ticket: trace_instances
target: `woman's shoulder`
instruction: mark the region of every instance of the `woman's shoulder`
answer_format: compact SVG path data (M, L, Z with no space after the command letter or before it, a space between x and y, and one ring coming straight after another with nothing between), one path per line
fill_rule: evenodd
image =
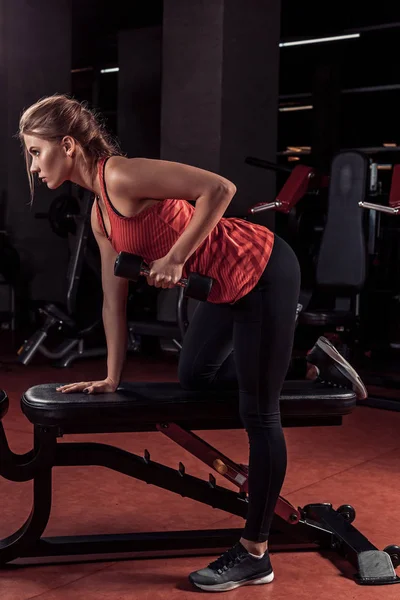
M104 161L104 174L107 179L107 183L113 184L117 182L121 177L128 177L132 174L135 169L137 159L130 158L120 155L115 155L101 159Z
M158 162L156 163L164 162L160 160L138 157L129 157L122 155L113 155L109 157L103 158L106 162L105 168L110 175L120 174L129 174L140 169L147 168L153 163Z
M104 167L104 178L107 184L107 188L111 194L118 196L124 196L131 195L136 186L140 172L142 162L148 159L136 158L130 158L123 156L115 155L106 159Z
M154 159L138 157L131 158L121 155L114 155L106 159L105 168L105 176L111 185L122 185L127 184L132 185L132 183L137 182L139 178L147 178L152 175L153 171L161 164L171 164L167 161L163 161L159 159Z

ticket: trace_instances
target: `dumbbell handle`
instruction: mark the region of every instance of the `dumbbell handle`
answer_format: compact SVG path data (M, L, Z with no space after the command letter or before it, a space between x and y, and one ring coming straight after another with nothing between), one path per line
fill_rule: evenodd
M150 272L150 269L146 267L142 264L142 265L140 269L140 275L145 276L149 276ZM182 278L174 285L177 285L182 287L186 287L188 283L188 279L184 278Z
M152 268L146 262L145 258L126 252L120 252L116 260L114 267L114 275L132 280L137 281L140 276L149 276ZM175 284L185 289L184 294L196 300L203 301L207 301L209 295L213 284L213 278L192 272L187 278L182 278Z

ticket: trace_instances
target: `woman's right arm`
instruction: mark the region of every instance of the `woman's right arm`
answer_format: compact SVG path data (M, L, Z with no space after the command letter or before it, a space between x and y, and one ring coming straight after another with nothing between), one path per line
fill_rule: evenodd
M117 257L117 253L112 247L110 242L98 228L97 217L92 211L92 228L100 250L101 260L101 271L103 294L103 307L102 312L104 328L107 342L107 378L113 382L117 386L119 384L126 355L127 345L127 299L129 282L125 279L114 276L114 265Z
M101 258L101 273L103 293L103 304L102 315L107 344L107 377L102 381L79 382L61 387L57 391L68 392L77 392L85 390L89 393L113 391L119 386L127 348L127 301L129 281L114 275L114 266L117 255L111 244L99 227L94 204L91 216L92 229L99 247Z

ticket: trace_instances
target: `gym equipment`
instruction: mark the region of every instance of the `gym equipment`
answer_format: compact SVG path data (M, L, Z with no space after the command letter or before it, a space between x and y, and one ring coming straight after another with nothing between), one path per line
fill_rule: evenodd
M18 287L18 282L20 270L20 257L18 252L11 242L9 236L8 232L4 230L0 230L0 318L1 328L15 331L16 325L16 290Z
M93 293L91 301L90 321L83 323L77 307L78 292L84 267L88 267L88 271L97 277L96 273L100 273L100 267L94 255L87 250L88 238L90 234L90 215L93 198L91 193L80 189L79 199L72 200L70 196L62 196L53 202L49 214L44 215L49 219L53 231L62 237L72 234L73 238L72 246L67 275L67 283L68 287L65 306L58 306L53 303L48 303L38 309L42 319L42 324L39 328L29 339L24 342L18 352L18 362L27 366L37 352L55 361L55 366L64 367L68 366L77 358L104 356L106 352L106 348L85 348L85 341L88 337L101 323L101 301L96 310ZM63 333L63 341L52 348L46 344L50 335L58 331ZM81 210L79 214L74 212L76 207ZM43 213L39 213L39 218L43 217Z
M312 167L303 164L297 165L292 169L288 167L275 164L271 162L258 158L249 156L245 159L245 163L254 166L278 172L290 174L274 202L264 202L258 203L249 209L249 214L254 214L268 210L275 210L287 214L294 208L301 198L310 193L318 193L320 189L327 187L329 182L329 178L319 173Z
M327 190L329 183L329 176L313 167L303 164L298 164L293 168L277 164L258 158L249 156L245 160L246 164L276 172L285 176L285 181L273 202L261 202L249 208L248 215L254 215L261 212L274 210L276 214L275 225L275 231L285 239L294 250L301 265L303 285L313 289L315 285L315 265L320 243L321 235L325 225L326 203ZM307 297L311 296L307 292Z
M359 201L359 207L375 211L379 213L384 213L392 215L398 215L400 212L400 165L393 165L391 184L389 195L389 201L388 205L374 203L363 201ZM377 173L378 167L377 163L373 162L370 167L371 171L370 187L370 191L376 192L378 188L378 177Z
M14 332L16 328L16 315L17 311L16 304L16 297L18 297L20 290L20 256L13 244L7 229L6 217L7 211L7 198L5 190L0 191L0 324L2 329L8 329Z
M400 223L394 218L400 214L400 164L389 165L385 162L383 171L379 172L382 178L378 179L378 163L374 161L371 165L371 189L382 203L366 201L359 202L359 206L367 211L368 223L368 253L370 257L370 277L371 281L368 296L369 302L375 293L375 303L370 307L366 318L374 323L373 329L368 329L368 341L374 349L366 354L371 357L366 360L366 368L362 375L369 392L366 402L368 406L398 411L400 410L399 394L400 386L400 376L395 376L398 371L398 352L400 345L398 341L399 327L399 262L400 248L399 241ZM382 179L384 174L391 175L388 187L383 193ZM374 361L377 356L377 365Z
M157 318L149 320L128 320L128 336L130 347L135 352L140 351L143 336L149 336L159 338L161 348L168 353L178 353L182 347L182 342L192 313L196 306L198 301L206 301L212 288L213 282L212 278L194 273L190 273L188 279L182 278L175 288L167 289L160 289L157 301ZM149 269L141 257L125 252L121 252L116 259L114 272L116 276L125 277L133 281L137 281L140 275L149 275Z
M165 352L177 354L182 348L182 342L190 320L190 316L197 305L197 301L190 298L184 294L185 289L179 286L169 289L158 289L156 318L146 319L134 319L130 318L128 321L128 331L130 343L132 350L136 352L140 351L143 336L148 336L160 339L160 346Z
M37 352L54 361L53 366L67 368L75 361L82 358L107 356L107 350L102 329L101 304L100 293L97 303L93 292L93 288L100 289L100 260L95 242L91 249L90 216L93 198L91 194L80 189L79 201L80 213L73 216L74 211L73 206L58 201L48 215L41 215L49 219L54 231L65 232L65 226L56 224L57 217L63 219L70 224L68 229L71 240L71 253L67 275L67 291L65 307L49 303L38 309L42 322L40 326L23 344L18 352L18 362L24 365L29 365ZM188 298L183 294L184 288L180 287L173 290L159 290L159 305L166 294L173 295L179 290L176 305L176 320L136 320L130 314L128 320L128 352L136 352L140 350L142 336L149 335L172 341L174 350L178 352L188 323L187 308ZM84 268L85 276L95 280L87 297L93 307L89 312L89 317L78 310L79 299ZM76 229L71 228L71 218L75 221ZM68 210L61 210L61 206L67 206ZM136 296L133 302L134 307Z
M189 313L192 313L198 301L206 301L210 293L213 281L211 278L191 273L188 279L182 279L180 285L170 289L159 289L157 301L157 318L149 320L128 319L128 332L129 348L135 352L140 352L143 336L159 338L161 348L170 353L178 353L181 349L184 336L189 323ZM129 253L121 252L116 259L114 272L116 276L125 277L133 281L137 281L140 275L147 275L149 271L142 258Z
M48 213L39 212L34 214L36 219L48 219L53 232L60 237L66 238L71 234L75 235L77 218L80 212L80 208L78 200L74 196L65 194L57 197L52 202Z
M244 518L247 512L247 467L236 463L194 434L190 430L241 429L237 392L191 392L183 390L178 383L125 383L114 393L89 397L84 394L60 394L55 391L56 383L31 387L21 398L22 411L34 427L34 448L24 455L17 455L10 450L1 420L7 412L8 400L4 391L0 396L0 475L12 481L33 481L33 509L25 524L14 534L0 541L0 564L15 562L47 562L64 560L110 560L113 555L123 558L158 556L219 553L240 539L241 529L159 532L112 535L71 536L42 538L51 511L52 471L55 467L96 465L105 467ZM281 496L277 503L269 543L270 550L335 550L355 567L355 582L365 585L400 583L394 569L400 564L399 548L393 544L380 551L352 525L356 510L345 503L335 510L329 503L318 503L296 508ZM63 436L93 433L160 431L238 488L237 492L217 484L214 475L210 474L208 482L187 473L182 462L176 470L151 460L148 449L141 457L113 446L99 443L57 441ZM307 381L285 382L281 397L282 422L285 427L338 426L352 412L356 404L354 392L339 390Z
M359 326L360 302L360 293L365 283L366 275L366 248L363 227L362 212L359 207L359 202L365 198L369 163L365 156L357 152L341 152L332 160L330 183L328 193L328 211L324 230L322 236L316 266L316 286L311 295L307 309L300 314L298 326L319 327L324 334L329 331L340 333L340 352L348 358L348 346L356 339Z
M148 276L150 272L149 268L141 257L125 252L120 252L116 260L114 268L114 274L119 277L126 278L136 282L140 276ZM188 278L182 278L175 284L185 289L184 295L200 301L206 301L211 291L213 283L212 278L195 273L190 273Z

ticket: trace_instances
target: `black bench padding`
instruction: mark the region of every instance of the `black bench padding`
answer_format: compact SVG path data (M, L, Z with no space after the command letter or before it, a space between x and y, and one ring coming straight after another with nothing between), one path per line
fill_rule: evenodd
M2 390L0 390L0 420L5 416L8 410L9 405L9 401L6 393Z
M58 427L62 433L106 432L121 431L154 431L158 422L173 422L190 429L209 429L242 428L238 408L238 393L234 391L218 392L214 391L192 392L183 390L178 383L135 382L122 384L117 392L97 395L75 394L63 394L55 390L60 384L48 384L35 386L27 390L21 400L22 410L32 424L43 426ZM307 381L287 381L281 396L281 409L283 425L293 425L312 424L311 420L322 421L334 417L341 417L352 412L357 403L353 392Z

